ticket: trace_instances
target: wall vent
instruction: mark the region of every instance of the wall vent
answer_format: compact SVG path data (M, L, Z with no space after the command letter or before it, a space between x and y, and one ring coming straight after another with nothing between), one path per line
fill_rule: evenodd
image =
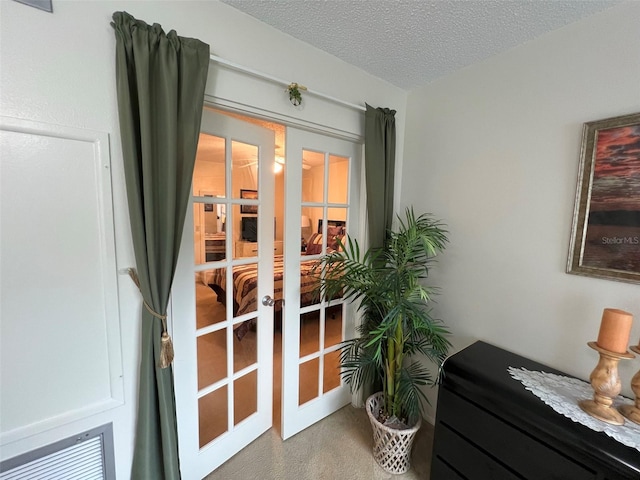
M112 424L107 424L7 460L0 463L0 480L111 480L115 479Z

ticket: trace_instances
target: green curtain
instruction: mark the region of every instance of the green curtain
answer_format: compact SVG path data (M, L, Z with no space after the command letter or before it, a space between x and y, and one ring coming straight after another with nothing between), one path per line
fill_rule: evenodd
M166 35L159 24L151 26L124 12L114 12L112 25L116 35L116 71L118 106L129 211L138 281L144 304L141 316L141 351L136 431L132 471L132 479L180 479L172 367L161 368L161 345L166 344L166 312L176 265L190 191L200 126L209 61L209 46L199 40L179 37L173 30Z
M395 111L387 108L374 108L367 104L365 118L365 167L369 234L369 246L373 248L382 248L385 243L387 232L391 229L393 218L394 182L395 164L396 137L395 124Z

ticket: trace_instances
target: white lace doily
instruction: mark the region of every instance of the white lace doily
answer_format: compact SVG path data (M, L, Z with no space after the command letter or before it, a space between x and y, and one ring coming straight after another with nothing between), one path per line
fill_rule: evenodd
M612 425L594 418L582 410L578 405L579 400L593 399L593 390L590 384L578 379L537 371L530 371L524 368L509 367L508 371L512 377L520 381L525 387L558 413L597 432L603 432L621 443L640 451L640 426L627 420L623 426ZM634 404L629 400L619 395L614 401L613 406L618 407L624 404Z

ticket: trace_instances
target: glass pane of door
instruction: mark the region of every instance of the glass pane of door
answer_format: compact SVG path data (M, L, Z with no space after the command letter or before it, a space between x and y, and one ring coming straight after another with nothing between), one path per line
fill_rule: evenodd
M351 158L333 154L329 151L321 152L303 149L302 177L307 183L316 187L308 201L303 200L301 209L310 219L315 228L308 241L306 250L301 258L301 266L308 262L309 256L321 255L341 250L341 241L345 236L349 210L349 175ZM339 356L338 345L343 341L342 314L342 299L333 300L330 304L317 298L308 304L301 300L301 307L312 306L303 314L307 320L300 323L300 383L299 406L341 385L340 373L336 360ZM301 267L300 283L301 299L307 280ZM309 378L317 380L312 388ZM303 180L301 197L305 197Z
M215 135L201 133L200 135L193 176L192 189L193 196L200 200L193 203L194 233L194 259L196 265L225 259L225 229L226 207L224 201L226 189L225 175L226 167L225 157L226 139Z

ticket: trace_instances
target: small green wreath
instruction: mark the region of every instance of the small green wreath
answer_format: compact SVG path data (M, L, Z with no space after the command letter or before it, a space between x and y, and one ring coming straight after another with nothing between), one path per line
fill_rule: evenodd
M300 89L307 89L301 86L296 83L292 83L288 86L287 90L289 94L289 99L291 103L295 106L299 106L302 102L302 98L301 94Z

